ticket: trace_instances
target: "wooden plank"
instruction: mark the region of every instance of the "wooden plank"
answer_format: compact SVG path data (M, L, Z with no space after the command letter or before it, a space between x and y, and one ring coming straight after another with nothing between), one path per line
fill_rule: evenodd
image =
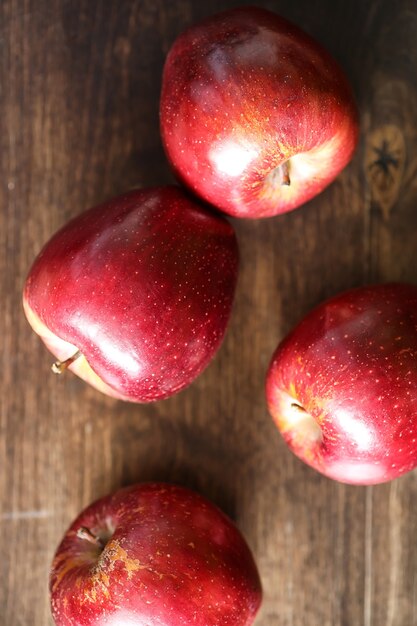
M345 68L354 86L362 116L362 139L354 160L333 186L302 209L276 219L254 222L234 221L241 249L241 274L233 317L226 340L214 362L189 389L166 401L144 406L125 404L100 395L69 374L56 380L49 372L50 357L28 327L21 310L21 289L30 263L48 237L72 215L135 184L152 185L172 181L157 131L161 67L170 44L183 27L204 16L236 3L217 0L206 5L192 0L124 2L115 1L5 0L0 4L0 204L0 260L2 305L2 392L0 396L0 625L51 624L47 588L48 568L56 545L69 522L83 506L112 489L138 480L169 480L194 488L213 500L235 519L253 548L261 570L265 595L258 626L411 626L417 622L416 472L385 486L365 489L339 485L319 476L296 460L287 450L267 414L263 390L265 370L278 340L318 301L348 287L376 280L417 280L415 254L417 239L417 76L417 8L412 0L352 3L346 0L261 3L292 19L325 44ZM389 176L378 162L384 143L391 160Z
M364 92L363 122L364 130L365 158L364 162L370 206L368 229L369 251L369 274L374 281L403 280L417 282L417 265L415 257L417 246L416 178L417 166L417 77L414 70L417 60L415 37L417 22L417 8L413 2L403 2L402 6L378 7L374 14L371 27L373 50L364 60L364 70L371 79ZM368 623L395 626L406 624L417 624L417 580L416 576L417 550L414 539L417 532L416 516L417 488L416 471L390 484L373 488L369 496L368 583ZM387 44L396 41L394 46Z

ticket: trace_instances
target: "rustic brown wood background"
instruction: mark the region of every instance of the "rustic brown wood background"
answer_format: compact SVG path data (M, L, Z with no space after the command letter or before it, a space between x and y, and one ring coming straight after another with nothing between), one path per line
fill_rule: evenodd
M187 0L1 0L0 9L0 231L2 381L0 427L0 626L42 626L50 624L47 584L49 566L56 544L72 518L90 501L121 485L144 480L169 480L194 488L215 501L234 518L254 550L263 579L264 603L257 626L408 626L417 625L417 472L376 488L357 488L333 483L304 466L289 453L267 414L263 390L265 370L277 342L313 305L345 288L372 281L417 280L417 10L416 0L280 0L258 3L286 15L324 43L345 68L356 93L362 120L361 143L352 163L327 191L300 210L272 220L235 222L241 249L241 274L234 313L225 343L214 362L190 388L169 400L147 406L131 405L106 398L69 374L57 379L49 371L51 357L26 323L21 306L21 290L27 270L40 247L61 224L84 209L135 185L152 185L171 181L158 134L158 102L163 59L177 34L200 17L237 4L226 0L203 2ZM397 160L388 173L374 163L382 146Z

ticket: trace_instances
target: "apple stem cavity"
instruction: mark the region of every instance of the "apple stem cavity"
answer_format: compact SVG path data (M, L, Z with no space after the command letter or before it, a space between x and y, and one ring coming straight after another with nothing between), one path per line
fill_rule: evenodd
M72 356L67 359L63 361L58 360L53 363L51 367L52 371L56 374L62 374L73 362L79 358L82 354L78 349Z
M289 170L289 161L285 161L276 168L279 174L280 182L282 186L290 186L291 182Z
M77 537L81 539L89 542L103 550L105 546L105 542L101 538L94 534L91 530L86 527L82 526L77 531Z
M270 187L273 191L280 187L287 186L287 187L291 185L290 170L290 161L288 160L280 164L270 171L265 180L267 187Z
M292 401L290 407L292 413L290 418L293 428L304 441L310 445L322 443L323 435L321 427L316 421L313 416L309 414L303 406L297 402Z

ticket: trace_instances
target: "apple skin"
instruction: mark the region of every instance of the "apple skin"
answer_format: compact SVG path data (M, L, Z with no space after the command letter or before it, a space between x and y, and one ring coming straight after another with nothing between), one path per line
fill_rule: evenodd
M329 185L351 159L358 137L358 116L351 89L343 72L335 61L319 44L297 27L274 13L260 8L246 7L219 13L189 28L174 43L167 57L163 73L160 109L161 134L167 155L176 176L197 194L223 211L237 217L256 218L272 216L289 211L308 201ZM288 164L290 184L283 183L282 163Z
M80 514L67 531L55 554L50 575L51 609L56 626L227 626L251 626L261 603L262 595L260 579L252 554L240 532L220 510L204 498L185 488L162 483L144 483L122 489L93 503ZM78 535L81 529L87 529L105 545L99 546Z
M335 296L320 305L304 318L277 348L267 372L266 395L270 412L289 448L306 463L325 475L340 482L365 485L387 482L417 467L417 286L394 283L356 288Z
M226 220L202 207L176 186L132 191L83 213L68 223L50 239L33 264L25 284L23 297L24 309L31 325L58 359L65 360L78 350L83 354L69 368L104 393L126 400L145 402L166 398L191 383L208 364L221 344L231 312L238 271L238 248L233 228Z

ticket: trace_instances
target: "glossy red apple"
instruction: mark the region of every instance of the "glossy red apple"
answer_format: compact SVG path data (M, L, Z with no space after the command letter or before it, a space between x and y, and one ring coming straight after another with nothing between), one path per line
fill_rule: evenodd
M237 277L238 253L234 231L227 221L203 208L176 186L132 191L81 214L62 228L45 246L31 268L24 289L24 308L29 322L60 362L55 366L59 370L66 366L106 394L127 400L145 402L164 398L187 386L209 363L222 341L230 315Z
M417 287L405 284L383 284L350 290L323 303L305 317L278 347L268 370L266 391L269 409L289 448L304 461L327 476L342 482L358 484L373 484L388 481L417 467Z
M357 141L358 131L357 112L349 84L337 63L321 46L296 26L275 14L260 8L244 7L217 14L190 28L175 41L167 57L163 75L160 112L162 138L168 157L177 176L197 194L231 215L252 218L271 216L294 209L320 193L334 179L350 160Z
M250 550L240 532L220 510L204 498L189 490L168 484L150 483L125 488L90 505L71 525L57 550L52 566L50 582L52 612L56 626L251 626L260 605L262 593L258 572Z

